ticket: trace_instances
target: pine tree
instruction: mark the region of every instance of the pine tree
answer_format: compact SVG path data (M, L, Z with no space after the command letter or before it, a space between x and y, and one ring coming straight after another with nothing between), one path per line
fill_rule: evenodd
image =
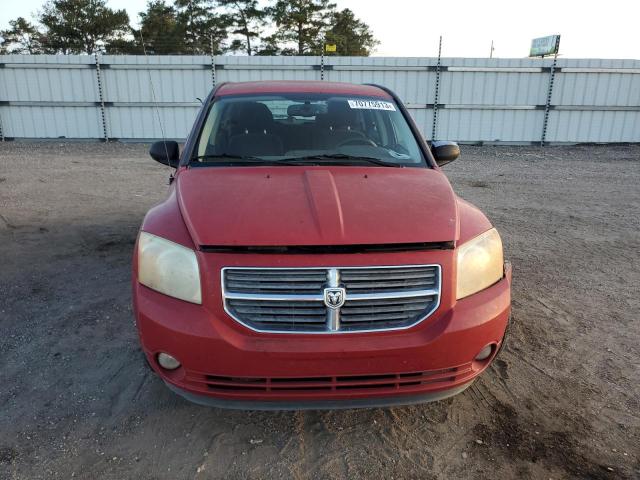
M46 28L46 35L43 44L47 53L84 53L89 54L107 47L109 43L123 39L130 30L129 23L129 18L125 10L113 10L107 7L104 0L50 0L44 7L39 18L40 23Z
M234 29L231 33L242 36L242 39L235 39L232 43L230 49L235 51L244 50L250 57L255 51L255 45L252 45L252 41L260 37L261 29L266 22L267 12L259 7L257 0L217 0L220 5L227 8L229 12L229 20Z
M354 13L349 8L332 14L331 22L331 26L325 35L327 44L334 44L337 46L336 51L333 55L349 56L369 56L373 50L379 43L375 38L368 25L355 17Z
M213 42L213 54L222 54L224 47L223 43L227 36L227 29L229 25L229 18L225 15L216 13L212 0L175 0L174 5L177 12L177 17L178 25L184 35L185 53L194 55L199 54L211 54L211 45Z
M269 11L278 29L275 35L281 43L294 45L294 50L283 48L282 54L290 53L300 55L319 55L323 47L323 33L327 27L335 6L330 0L277 0L275 4Z
M147 5L147 10L139 13L140 21L140 29L134 32L135 41L139 46L143 40L145 49L139 49L148 54L177 54L186 53L187 48L185 44L183 26L178 21L176 9L172 6L166 4L164 0L150 0Z
M0 54L8 53L17 54L32 54L43 53L41 41L43 36L36 26L27 21L24 17L20 17L9 22L10 29L0 31Z

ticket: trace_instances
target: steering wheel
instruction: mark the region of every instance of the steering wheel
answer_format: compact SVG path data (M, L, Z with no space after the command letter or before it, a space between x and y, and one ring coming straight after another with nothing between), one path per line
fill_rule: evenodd
M372 140L368 138L364 137L362 138L352 138L342 142L337 145L337 147L340 147L352 145L366 145L370 146L377 147L377 144Z

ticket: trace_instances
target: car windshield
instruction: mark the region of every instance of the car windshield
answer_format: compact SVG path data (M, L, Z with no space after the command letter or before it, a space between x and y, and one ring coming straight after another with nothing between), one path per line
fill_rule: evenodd
M409 125L394 101L372 97L313 94L274 94L270 95L222 97L212 104L202 128L197 145L191 160L191 165L236 165L247 164L322 165L326 164L341 165L363 164L394 167L407 166L427 166L424 158Z

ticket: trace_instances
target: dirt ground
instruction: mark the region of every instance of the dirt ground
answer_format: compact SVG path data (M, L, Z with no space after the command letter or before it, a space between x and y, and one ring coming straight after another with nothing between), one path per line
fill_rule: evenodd
M482 208L501 232L507 256L514 264L513 319L508 345L490 369L463 395L438 403L398 408L320 412L249 412L221 410L192 405L172 393L143 365L130 306L130 260L136 231L147 209L164 197L169 170L148 158L145 145L0 142L0 479L60 479L341 478L507 479L640 478L640 264L640 146L520 147L463 147L462 158L445 168L458 194Z

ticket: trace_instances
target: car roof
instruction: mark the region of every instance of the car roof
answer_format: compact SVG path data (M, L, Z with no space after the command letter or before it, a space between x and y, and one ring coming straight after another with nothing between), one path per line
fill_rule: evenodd
M388 99L392 98L388 93L379 87L368 85L361 85L349 83L320 81L255 81L253 82L235 82L225 83L221 85L216 92L216 96L259 94L276 93L311 93L334 94L377 97Z

